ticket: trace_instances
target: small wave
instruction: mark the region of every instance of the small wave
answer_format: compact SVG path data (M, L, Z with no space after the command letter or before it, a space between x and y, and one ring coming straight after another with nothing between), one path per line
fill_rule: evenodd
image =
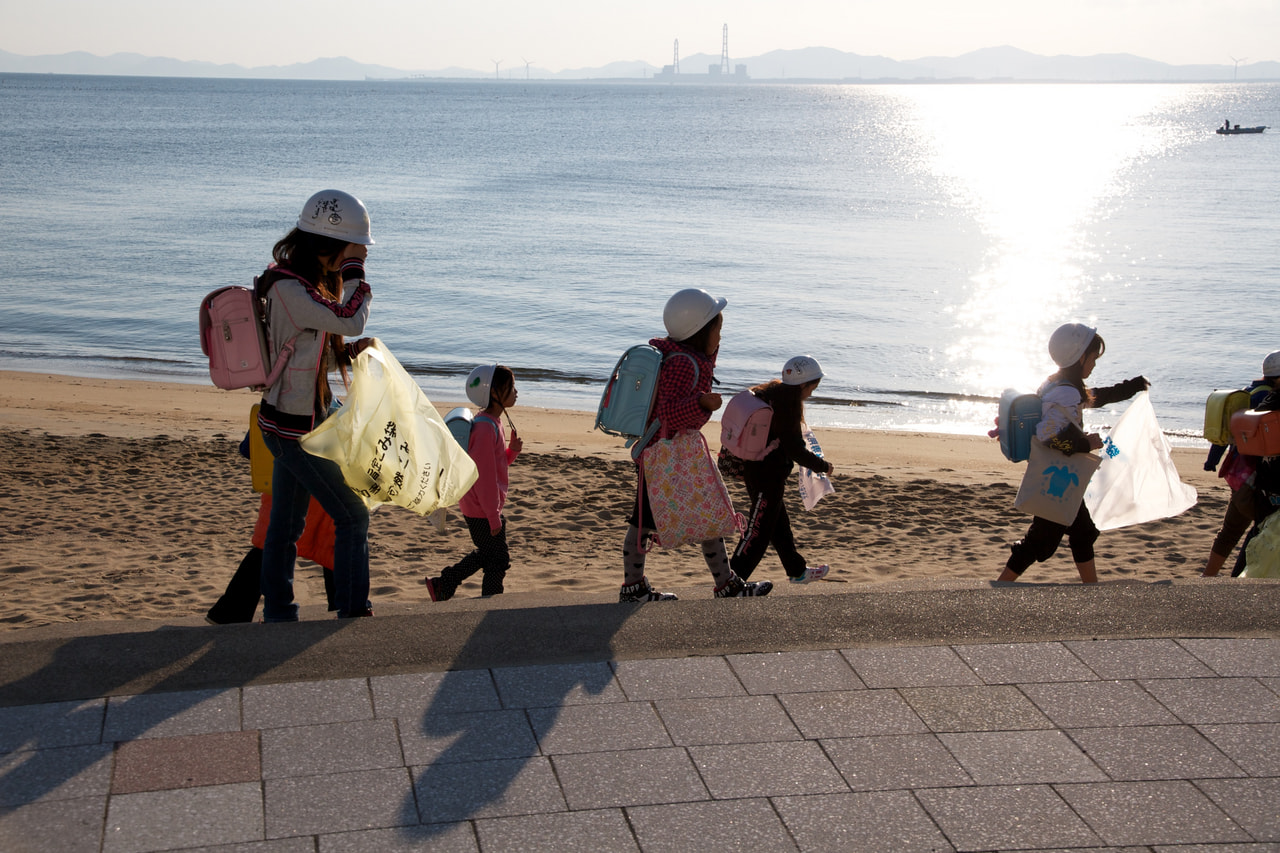
M0 360L5 359L32 361L86 360L105 364L142 365L170 365L180 367L190 367L193 363L188 360L177 358L148 357L132 355L117 355L80 353L36 354L3 349L0 349Z
M531 367L507 364L520 382L546 382L579 385L602 383L606 380L604 373L592 375L548 368ZM411 375L426 377L465 377L477 366L472 363L446 362L428 365L412 361L406 361L401 363Z
M820 396L815 395L807 401L809 405L856 408L869 407L905 407L905 402L882 399L866 399Z
M946 403L958 403L998 405L999 398L985 395L924 391L905 390L863 389L863 393L878 395L873 397L852 397L815 395L809 399L809 404L840 407L892 407L897 408L910 406L910 401L926 401Z

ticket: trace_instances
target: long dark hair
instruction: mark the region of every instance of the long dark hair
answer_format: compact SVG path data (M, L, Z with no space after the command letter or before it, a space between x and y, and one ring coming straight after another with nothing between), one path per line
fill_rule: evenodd
M333 259L344 250L347 242L323 235L312 234L295 227L274 245L272 255L277 265L298 275L321 290L324 295L331 299L339 299L341 295L341 280L337 272L326 272L321 259Z
M1105 351L1105 342L1100 334L1095 333L1093 338L1079 359L1073 364L1061 369L1050 378L1055 381L1071 385L1077 389L1081 395L1082 399L1089 400L1090 394L1084 383L1083 370L1083 362L1088 355L1095 354L1100 357Z
M274 245L272 253L273 259L280 270L268 270L258 281L258 296L264 296L271 286L281 278L290 277L284 271L300 276L304 282L316 288L325 298L340 302L342 294L342 281L339 272L326 270L322 260L332 260L344 250L348 242L327 236L310 233L295 227ZM347 369L349 360L346 354L345 341L342 335L330 334L327 339L330 352L341 373L344 385L349 388L350 378ZM332 396L325 371L321 370L317 378L317 395L323 406L327 408Z
M500 364L495 366L494 372L490 384L490 405L514 385L514 375L512 370L506 366Z
M772 422L779 428L772 430L776 434L781 432L784 425L798 425L804 421L804 407L802 396L804 385L789 385L776 378L750 388L753 393L769 402L774 412Z

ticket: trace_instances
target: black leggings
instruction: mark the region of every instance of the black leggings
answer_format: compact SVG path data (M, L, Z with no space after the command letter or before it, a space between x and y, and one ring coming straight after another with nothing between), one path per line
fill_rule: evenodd
M747 465L744 477L751 502L751 510L746 529L730 561L730 566L743 581L749 578L763 558L768 547L772 545L789 577L802 577L805 573L807 562L797 549L785 504L786 474L779 478L775 473L759 471L757 466Z
M485 596L502 594L504 590L504 578L510 566L510 559L506 534L506 520L502 518L502 526L498 534L493 535L488 518L464 517L473 542L476 548L456 564L443 569L439 583L447 601L464 581L478 571L483 571L481 594Z
M1076 517L1070 527L1035 516L1025 537L1012 545L1012 552L1006 564L1006 569L1020 576L1033 562L1045 562L1055 553L1064 535L1068 537L1073 559L1075 563L1084 563L1094 559L1094 545L1100 533L1093 522L1086 505L1082 502Z

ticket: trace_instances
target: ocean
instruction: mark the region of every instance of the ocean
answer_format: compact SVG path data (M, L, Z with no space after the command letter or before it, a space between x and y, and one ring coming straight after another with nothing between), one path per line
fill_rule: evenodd
M775 376L787 357L807 353L820 359L827 376L807 412L813 425L979 434L989 429L1003 388L1033 389L1052 369L1045 342L1057 324L1075 320L1097 325L1108 347L1091 381L1102 385L1143 373L1162 426L1179 443L1196 443L1208 392L1257 379L1263 355L1280 347L1272 301L1280 281L1280 130L1249 136L1216 136L1220 123L1280 125L1280 84L699 85L413 81L319 82L2 75L0 84L0 183L5 189L0 254L0 369L208 383L195 323L200 299L216 286L251 283L311 192L335 186L360 196L371 212L375 239L368 266L375 301L367 333L381 338L435 400L459 400L470 367L497 360L514 368L523 404L594 411L605 379L624 348L662 333L661 310L671 292L691 285L728 298L717 377L725 394ZM1093 414L1090 425L1111 423L1123 406Z

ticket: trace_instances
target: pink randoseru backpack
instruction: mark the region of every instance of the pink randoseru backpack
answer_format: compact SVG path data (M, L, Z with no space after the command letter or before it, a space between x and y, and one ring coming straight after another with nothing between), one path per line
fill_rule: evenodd
M732 397L726 406L721 421L721 445L734 455L744 460L760 461L780 445L778 440L769 441L769 434L773 413L771 406L765 401L754 395L748 388Z
M243 388L262 390L274 384L283 370L293 352L293 340L286 344L275 364L268 369L269 351L261 301L253 289L237 286L227 286L211 292L202 301L199 312L201 347L208 359L211 379L217 387L229 390Z

